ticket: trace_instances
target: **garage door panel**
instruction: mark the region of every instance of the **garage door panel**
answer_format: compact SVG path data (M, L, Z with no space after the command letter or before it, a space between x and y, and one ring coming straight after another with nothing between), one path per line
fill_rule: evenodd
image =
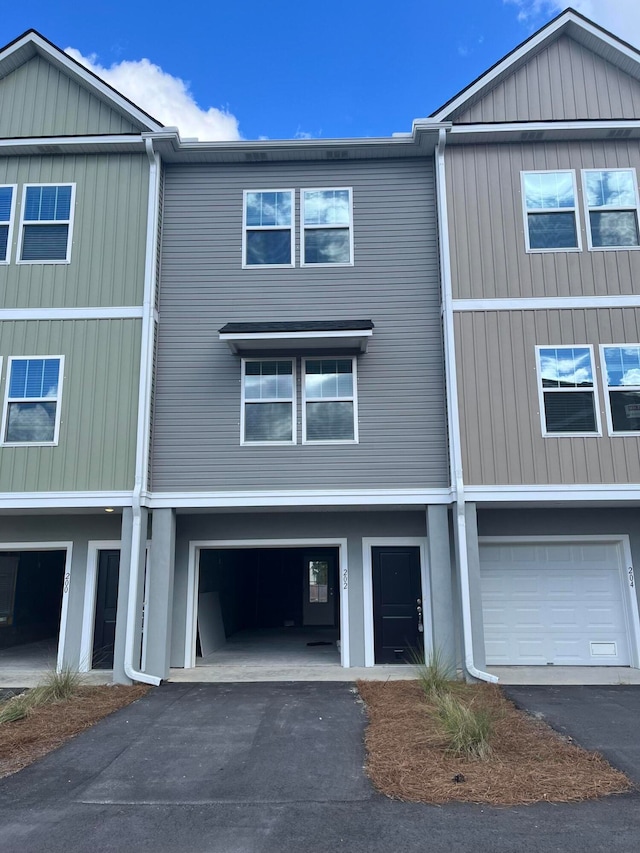
M487 663L497 665L627 665L631 663L625 589L619 547L614 543L494 543L481 545L481 575Z

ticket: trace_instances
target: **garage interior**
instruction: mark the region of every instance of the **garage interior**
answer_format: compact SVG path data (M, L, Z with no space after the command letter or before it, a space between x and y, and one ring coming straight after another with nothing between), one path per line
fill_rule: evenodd
M269 666L340 664L339 627L338 548L267 548L253 549L235 548L231 549L209 549L200 551L196 660L196 666L248 665Z
M57 656L66 554L65 550L29 551L0 551L0 670L15 668L38 670L55 669Z

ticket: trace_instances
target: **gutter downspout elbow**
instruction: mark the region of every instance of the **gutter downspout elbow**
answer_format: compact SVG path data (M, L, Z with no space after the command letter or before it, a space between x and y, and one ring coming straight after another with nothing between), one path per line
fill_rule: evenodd
M158 154L154 151L152 139L147 138L144 143L149 162L149 184L147 214L147 222L140 369L135 479L132 497L132 512L133 518L131 544L131 557L125 645L124 672L130 680L157 686L161 685L161 678L143 672L134 666L134 658L137 632L136 625L140 615L137 611L137 604L140 579L140 557L142 542L142 493L147 481L149 445L150 414L153 359L155 308L153 296L156 284L156 245L159 214L160 171Z
M437 218L438 222L442 287L442 313L445 359L445 375L450 465L450 478L455 497L454 518L457 545L456 552L459 571L463 629L464 660L466 670L473 678L491 683L498 683L497 677L476 667L474 660L466 528L464 486L459 416L457 402L458 398L452 296L452 291L445 164L446 128L440 128L436 156Z

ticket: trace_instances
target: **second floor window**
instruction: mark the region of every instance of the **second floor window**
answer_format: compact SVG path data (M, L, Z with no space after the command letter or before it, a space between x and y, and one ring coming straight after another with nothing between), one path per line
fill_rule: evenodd
M522 187L525 221L525 239L527 251L533 252L567 250L577 250L581 248L577 218L575 176L572 170L564 171L539 171L522 173Z
M9 357L6 395L3 415L2 444L17 445L29 444L48 445L57 444L60 418L60 399L62 364L63 359L60 355L56 357Z
M541 346L537 348L539 387L543 436L572 435L600 435L594 378L593 355L591 346L563 346L551 347Z
M602 345L601 350L605 381L605 393L608 394L607 410L610 434L640 433L640 345Z
M345 359L304 359L303 397L303 439L304 443L317 442L357 442L357 428L355 382L355 358Z
M266 444L277 443L295 443L295 385L294 362L290 360L261 360L247 359L242 362L242 443Z
M73 184L25 185L23 198L19 258L19 263L68 263L70 259L74 188Z
M292 266L294 257L293 200L294 195L293 190L263 190L259 191L244 191L243 265L247 267L260 266Z
M306 189L301 191L302 244L301 251L302 265L348 264L353 263L352 236L351 190L347 188L337 189Z
M11 249L11 239L15 202L16 188L13 184L6 186L0 186L0 263L8 263Z
M583 181L588 227L589 247L593 249L620 248L634 248L640 245L638 226L638 193L636 183L635 169L622 169L600 170L583 170Z

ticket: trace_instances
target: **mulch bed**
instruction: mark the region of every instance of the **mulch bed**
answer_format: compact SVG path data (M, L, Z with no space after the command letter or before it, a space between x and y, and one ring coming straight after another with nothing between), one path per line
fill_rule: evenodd
M582 749L541 722L516 709L496 686L455 684L451 689L461 699L492 710L497 716L491 741L492 755L486 760L457 757L449 753L434 712L418 682L410 681L371 682L359 680L358 689L367 709L369 720L365 741L368 753L367 772L376 788L390 798L436 804L459 801L496 805L513 805L537 802L574 802L627 791L634 787L624 774L612 768L602 756Z
M38 707L26 718L13 722L0 723L0 778L16 772L58 747L71 738L113 712L139 699L149 691L149 686L139 684L130 686L121 685L86 687L80 688L76 697L66 701Z

